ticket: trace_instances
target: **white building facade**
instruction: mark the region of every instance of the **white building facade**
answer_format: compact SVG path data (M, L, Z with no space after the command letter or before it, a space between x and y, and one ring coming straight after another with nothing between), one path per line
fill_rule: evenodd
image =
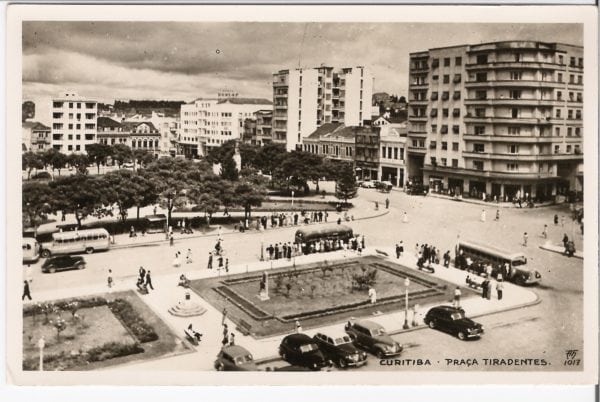
M52 100L52 123L51 127L52 131L52 147L57 150L66 154L77 153L86 154L86 145L96 143L96 138L97 128L96 124L97 114L97 101L84 98L75 93L70 92L62 94Z
M328 123L341 123L347 126L362 126L365 121L371 121L371 102L373 87L373 77L368 68L362 66L345 68L337 68L324 66L313 68L289 70L281 70L273 75L273 141L280 141L285 139L287 150L293 150L302 145L302 139L307 137L323 124Z

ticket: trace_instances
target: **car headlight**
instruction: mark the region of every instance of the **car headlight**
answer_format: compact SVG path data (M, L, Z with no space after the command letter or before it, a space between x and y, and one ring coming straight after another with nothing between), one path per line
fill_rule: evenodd
M472 333L474 329L472 328L467 328L467 332L471 333L471 331Z
M363 359L366 359L367 357L367 353L366 352L362 352L361 356L362 356Z
M484 331L484 327L482 325L480 328L481 331Z

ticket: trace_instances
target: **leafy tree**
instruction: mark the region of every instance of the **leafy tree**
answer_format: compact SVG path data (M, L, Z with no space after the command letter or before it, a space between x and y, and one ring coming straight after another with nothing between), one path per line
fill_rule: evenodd
M78 174L87 175L88 171L89 160L86 154L76 154L74 153L67 156L67 161L69 165L75 168Z
M47 214L51 212L52 193L48 184L49 183L31 182L23 183L22 192L22 216L24 221L23 224L24 227L29 226L35 227L45 219L46 219Z
M251 208L260 206L265 198L266 192L262 184L257 177L254 181L252 177L236 183L233 193L233 202L237 205L244 207L244 226L247 220L251 217Z
M269 143L271 144L267 144L261 148L254 162L256 168L261 170L265 174L273 175L274 171L281 163L287 154L284 144ZM242 162L243 164L243 157Z
M55 320L51 321L50 322L52 326L56 329L57 335L57 341L60 342L60 333L64 331L67 327L67 324L65 320L59 315L60 316L57 316Z
M33 169L44 169L44 163L43 159L40 154L30 151L23 153L22 158L22 170L27 170L29 180L31 173Z
M347 204L347 200L354 198L357 194L357 188L358 188L354 171L353 167L350 163L345 163L340 169L339 175L336 181L335 194L336 198L344 200L344 204Z
M136 194L137 189L133 182L134 173L127 170L117 170L119 171L107 173L104 178L108 194L108 199L111 204L116 204L122 221L126 221L129 209L135 206L137 201Z
M109 145L96 143L94 144L90 144L86 146L86 151L90 162L95 163L97 167L98 175L100 172L100 165L106 165L108 157L112 157L112 147Z
M76 174L71 176L62 177L49 183L52 195L50 203L54 211L61 210L75 214L78 226L81 227L81 221L89 215L99 217L111 214L109 196L111 191L107 191L107 184L103 176L92 177L82 174Z
M49 148L51 149L46 150L42 155L43 162L45 167L49 165L52 169L53 174L54 170L58 170L60 176L61 171L66 165L68 160L68 156L53 148Z
M153 155L153 154L147 151L141 149L137 149L133 151L133 158L139 167L140 166L145 167L149 165L155 161L156 160Z
M238 181L239 175L236 164L233 158L233 155L230 156L226 156L221 163L221 170L220 174L223 179L233 181Z
M261 147L257 145L253 145L244 143L239 144L239 151L241 158L242 163L241 165L241 169L248 168L254 168L258 169L261 168L257 166L257 162L259 155L261 151Z
M207 173L198 178L193 178L195 184L192 188L190 194L191 201L195 203L198 208L206 214L210 219L214 213L218 211L220 205L231 205L233 197L231 183L222 179L211 173Z
M112 155L113 159L117 162L118 167L121 168L124 163L132 159L133 155L131 148L125 144L115 144L112 148Z

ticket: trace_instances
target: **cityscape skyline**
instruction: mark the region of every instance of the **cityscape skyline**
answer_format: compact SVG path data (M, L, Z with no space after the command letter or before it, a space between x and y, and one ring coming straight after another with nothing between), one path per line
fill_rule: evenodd
M36 102L36 120L49 123L49 99L65 89L102 102L110 102L120 99L158 99L190 101L200 96L214 96L220 88L230 88L244 96L272 98L272 74L282 69L324 65L367 66L374 72L374 91L407 96L409 53L420 49L457 45L476 34L481 43L519 38L582 45L582 26L578 24L546 24L466 24L446 24L444 30L439 30L439 23L251 23L97 22L25 22L23 26L23 99ZM191 47L199 37L207 39ZM261 49L274 49L274 52L261 52Z

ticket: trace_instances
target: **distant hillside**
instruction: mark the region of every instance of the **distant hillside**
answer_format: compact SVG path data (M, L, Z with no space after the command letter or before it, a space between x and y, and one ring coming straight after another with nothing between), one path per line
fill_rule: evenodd
M150 115L154 111L163 113L168 116L179 115L181 105L186 103L183 101L155 100L134 100L122 101L116 100L113 105L100 103L98 105L99 111L112 111L113 113L130 115L137 114Z

